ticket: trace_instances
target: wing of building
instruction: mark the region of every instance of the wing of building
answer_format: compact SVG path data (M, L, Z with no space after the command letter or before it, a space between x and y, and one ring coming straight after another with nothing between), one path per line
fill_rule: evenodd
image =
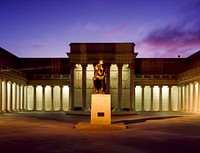
M137 58L138 53L134 51L135 43L70 43L70 51L65 58L21 58L14 55L0 47L0 112L17 111L48 111L89 110L91 103L91 95L93 92L93 84L94 66L102 58L108 68L108 75L106 79L107 89L111 95L112 110L129 111L133 110L138 111L173 111L200 112L200 51L186 58Z

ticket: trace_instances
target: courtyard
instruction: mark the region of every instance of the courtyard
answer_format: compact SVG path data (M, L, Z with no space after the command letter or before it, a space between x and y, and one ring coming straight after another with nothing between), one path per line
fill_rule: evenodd
M78 130L73 127L79 122L90 122L90 116L86 115L68 115L64 112L14 112L12 113L4 113L0 114L0 152L3 153L180 153L196 153L200 152L200 113L165 112L138 112L138 115L130 115L112 116L112 124L119 123L124 123L128 129L122 130Z

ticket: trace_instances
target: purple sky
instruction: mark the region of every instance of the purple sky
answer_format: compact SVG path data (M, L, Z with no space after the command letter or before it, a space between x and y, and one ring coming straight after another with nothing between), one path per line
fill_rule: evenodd
M74 42L134 42L136 45L136 52L139 52L138 57L178 57L179 54L182 57L186 57L200 50L200 0L0 0L0 47L4 48L19 57L66 57L66 52L70 52L69 43Z

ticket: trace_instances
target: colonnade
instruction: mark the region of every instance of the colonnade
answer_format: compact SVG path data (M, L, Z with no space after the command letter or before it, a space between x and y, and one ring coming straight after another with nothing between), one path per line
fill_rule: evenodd
M65 85L55 86L47 86L43 85L43 86L36 85L32 86L28 86L23 84L19 84L15 82L8 81L3 79L0 79L0 112L4 112L23 111L59 111L68 110L69 106L69 86ZM46 91L47 87L51 88L51 91ZM48 106L49 105L51 106L50 110ZM41 90L37 88L41 88L43 90ZM59 91L59 94L55 93Z
M186 83L180 86L181 94L180 93L181 102L182 106L181 104L181 109L182 111L191 112L200 112L200 80L195 82L190 83Z
M81 105L82 109L83 109L88 106L87 105L88 98L87 95L87 68L88 64L81 64L81 88L81 92L80 92L82 97L81 100L82 100ZM117 86L117 106L120 110L122 107L122 89L123 91L122 82L122 68L124 64L116 64L117 66ZM70 71L70 106L69 108L73 110L75 105L75 97L74 99L75 93L75 84L76 80L75 75L75 64L71 64ZM134 107L135 105L134 92L134 80L132 79L130 79L129 85L130 86L126 88L129 88L129 99L128 106L130 110L135 109ZM108 87L108 91L110 91L110 69L111 65L112 64L108 65L107 64L108 72L106 79L106 83L109 88ZM134 77L134 69L133 64L129 64L129 78L135 78ZM94 71L93 69L92 71Z
M25 86L26 85L20 84L6 80L0 79L0 112L5 112L20 111L24 111L25 109L25 103L26 99L25 99L27 91L26 93L26 91L27 87Z
M74 88L70 88L66 85L53 86L41 85L28 86L5 80L0 79L0 112L25 111L61 111L70 109L74 105L73 100L73 92ZM134 99L135 104L130 100L129 104L130 108L134 108L138 111L175 111L196 112L200 112L200 81L195 82L179 85L181 86L168 86L164 85L156 86L137 86L131 91L129 89L130 98ZM121 89L117 89L118 93L117 97L122 96L118 100L117 104L120 109L123 100L122 95L122 87ZM83 106L86 106L86 82L82 82L85 89L80 89L85 97L82 102ZM118 79L118 86L121 87L121 83ZM74 81L70 81L70 85L74 85ZM110 73L107 80L109 84ZM73 79L73 73L70 78ZM84 79L87 75L83 76ZM120 76L117 78L121 78Z

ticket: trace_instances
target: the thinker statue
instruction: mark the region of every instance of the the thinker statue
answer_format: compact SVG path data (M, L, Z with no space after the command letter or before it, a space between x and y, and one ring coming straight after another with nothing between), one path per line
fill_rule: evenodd
M99 60L99 63L95 66L94 71L93 84L94 82L94 93L97 94L105 94L106 92L106 86L105 79L107 75L107 68L104 64L104 61L103 60Z

